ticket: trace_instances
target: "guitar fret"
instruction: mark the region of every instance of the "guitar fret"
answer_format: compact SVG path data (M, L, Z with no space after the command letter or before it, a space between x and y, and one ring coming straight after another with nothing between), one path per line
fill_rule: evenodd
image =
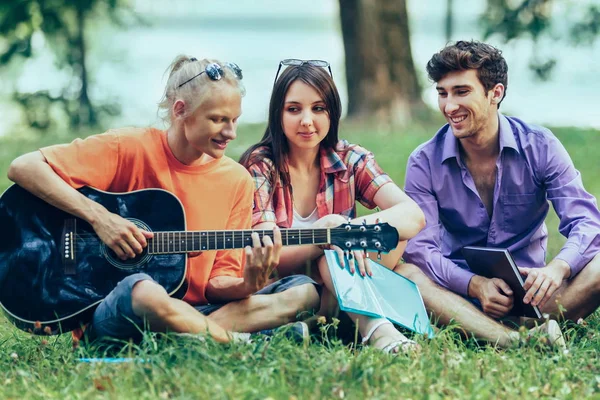
M200 251L240 249L253 244L252 235L255 231L263 244L266 235L274 240L273 230L219 230L217 231L180 231L154 232L154 237L149 240L148 250L149 254L162 254L185 253ZM352 231L338 228L320 228L316 229L305 228L301 229L281 229L282 245L302 245L331 243L332 239L336 243L347 241L343 237L348 236L353 248L358 248L358 242L361 235L356 228ZM373 243L373 239L369 239L367 243ZM376 251L377 249L370 248L367 250Z

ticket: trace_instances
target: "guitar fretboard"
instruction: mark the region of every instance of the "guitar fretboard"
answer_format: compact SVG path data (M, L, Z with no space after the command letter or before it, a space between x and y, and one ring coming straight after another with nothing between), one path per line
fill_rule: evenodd
M252 241L251 234L254 232L258 233L262 244L262 237L267 236L273 237L273 230L230 230L228 231L206 231L154 232L154 237L148 240L148 252L151 254L166 254L242 248L246 246L252 246ZM322 228L320 229L281 229L282 245L325 244L330 243L330 228Z

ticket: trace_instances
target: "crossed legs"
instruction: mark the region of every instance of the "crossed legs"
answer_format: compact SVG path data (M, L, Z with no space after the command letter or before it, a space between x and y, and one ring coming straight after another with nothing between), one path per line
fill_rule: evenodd
M146 327L155 332L208 333L218 342L228 343L242 332L248 332L277 327L295 319L297 313L318 307L319 296L313 283L280 285L275 293L262 295L255 295L245 299L224 305L207 317L187 303L170 297L163 287L144 274L134 274L121 281L99 306L94 313L90 337L109 337L125 339L136 338L141 335L141 327Z
M444 289L432 281L416 266L412 264L400 264L393 270L416 283L420 291L427 309L443 325L448 325L453 321L457 322L464 332L465 336L472 335L479 339L494 343L501 347L509 347L518 336L516 332L504 326L486 315L464 298L450 291Z

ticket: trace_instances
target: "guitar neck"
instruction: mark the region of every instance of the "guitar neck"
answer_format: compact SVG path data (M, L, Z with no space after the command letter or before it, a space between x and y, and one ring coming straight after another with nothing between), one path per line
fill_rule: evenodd
M170 254L213 250L236 249L252 246L252 241L251 234L256 232L261 239L265 236L269 236L273 239L273 230L226 230L224 231L184 231L162 232L154 232L154 237L147 240L148 244L148 253L153 254ZM312 244L317 245L330 243L331 239L331 233L329 228L321 228L317 229L281 229L282 245L305 245Z

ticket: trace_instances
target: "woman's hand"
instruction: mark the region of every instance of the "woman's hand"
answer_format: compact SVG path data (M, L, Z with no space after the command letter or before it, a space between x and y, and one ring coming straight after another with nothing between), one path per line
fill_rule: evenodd
M253 247L245 246L246 263L244 270L244 283L249 293L253 293L265 287L273 270L278 264L282 246L281 233L278 227L273 227L273 241L269 235L262 238L262 244L258 233L253 231L252 236Z
M349 252L348 262L347 265L351 273L354 274L357 266L361 276L366 276L364 275L372 276L371 268L364 258L364 251L359 250ZM346 218L337 214L330 214L321 218L312 225L313 228L334 228L349 222ZM336 251L341 266L344 267L344 252L339 246L330 245L330 249Z

